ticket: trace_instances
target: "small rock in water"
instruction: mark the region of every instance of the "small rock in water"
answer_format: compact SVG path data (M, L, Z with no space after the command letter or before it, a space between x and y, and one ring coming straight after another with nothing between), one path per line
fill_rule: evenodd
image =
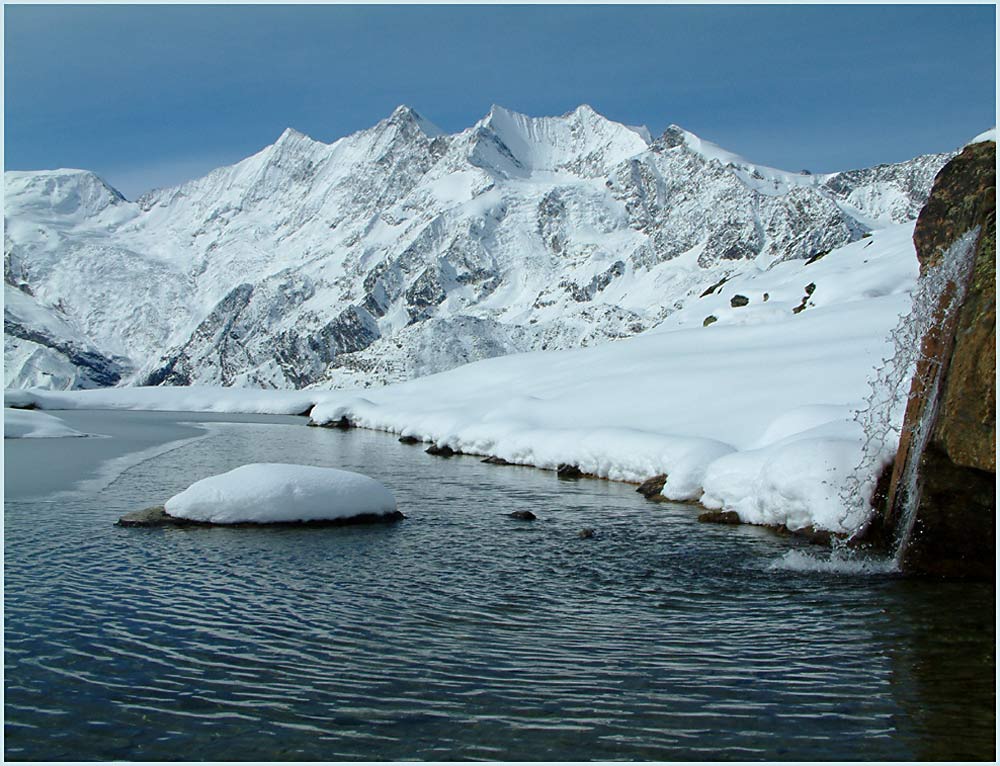
M193 525L198 523L175 518L168 515L162 505L148 508L126 514L116 522L116 526L129 527L151 527Z
M439 445L433 444L424 451L428 454L447 458L460 453L447 445Z
M832 541L839 536L827 530L817 529L812 526L808 526L794 529L790 529L783 524L776 528L779 533L788 534L805 540L812 544L828 547L832 545Z
M518 511L515 511L508 514L511 518L528 521L532 521L537 519L536 515L530 511L526 510L522 510Z
M710 510L702 513L698 517L699 522L726 524L740 524L741 520L737 512L731 511Z
M667 479L667 474L658 474L644 481L637 487L636 491L648 499L652 499L655 497L662 497L661 493Z
M566 463L562 463L557 466L557 477L565 479L573 479L582 477L584 475L578 466Z
M419 443L420 441L417 437L410 435L406 435L399 438L399 442L401 443L410 445Z
M578 533L578 537L582 539L591 539L595 537L595 530L591 528L584 528Z
M312 420L307 424L314 427L333 428L343 430L348 430L354 427L350 420L345 416L343 416L337 420L320 423Z
M510 462L502 458L495 456L490 456L480 461L483 463L499 465L511 465Z

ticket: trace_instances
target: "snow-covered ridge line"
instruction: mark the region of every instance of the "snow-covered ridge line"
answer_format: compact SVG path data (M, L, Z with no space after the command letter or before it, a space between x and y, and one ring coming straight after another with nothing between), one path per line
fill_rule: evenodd
M90 172L62 171L8 175L6 200L5 281L18 295L18 313L60 331L54 334L19 320L20 331L4 333L7 380L19 387L65 388L120 384L215 385L270 388L365 388L446 370L470 361L519 352L595 345L673 323L680 314L701 310L701 293L724 277L749 276L788 260L799 262L915 216L947 155L931 155L895 165L821 176L787 173L751 163L677 128L654 138L582 106L560 117L529 117L498 107L468 129L448 135L405 106L374 126L326 144L289 129L272 145L229 167L129 203Z

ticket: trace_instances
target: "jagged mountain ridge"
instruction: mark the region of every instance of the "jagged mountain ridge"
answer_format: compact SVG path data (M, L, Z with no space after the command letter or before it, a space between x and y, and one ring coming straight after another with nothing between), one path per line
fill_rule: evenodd
M915 218L948 154L928 155L904 163L833 174L789 173L754 164L673 125L654 141L647 130L614 123L584 105L561 117L532 118L495 107L470 129L448 136L407 106L370 128L325 145L291 129L258 154L192 181L128 201L96 176L84 171L6 172L5 280L30 310L4 314L6 384L62 387L133 383L252 385L265 387L366 386L432 373L475 359L523 350L573 347L631 335L659 324L724 276L816 254L859 238L870 229ZM23 318L56 312L64 338L50 343ZM68 341L91 354L89 368L67 356Z

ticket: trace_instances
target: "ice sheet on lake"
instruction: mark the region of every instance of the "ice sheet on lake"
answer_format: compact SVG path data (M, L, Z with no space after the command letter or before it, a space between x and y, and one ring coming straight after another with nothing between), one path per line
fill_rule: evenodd
M79 437L87 435L69 427L59 417L32 410L20 410L4 408L4 438L42 438Z

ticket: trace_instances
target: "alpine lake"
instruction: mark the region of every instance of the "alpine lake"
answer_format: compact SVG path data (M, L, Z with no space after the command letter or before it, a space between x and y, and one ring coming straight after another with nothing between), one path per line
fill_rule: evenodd
M433 457L382 432L305 428L305 418L177 413L68 411L56 413L75 429L102 437L5 441L5 756L7 760L602 760L995 760L995 584L935 581L821 566L825 550L759 527L699 524L694 506L646 501L628 484L589 479L567 480L534 468L485 465L473 456ZM126 512L161 503L196 480L251 462L287 462L355 470L386 483L408 518L398 523L326 528L120 528L114 522ZM535 522L510 518L518 510L532 510Z

